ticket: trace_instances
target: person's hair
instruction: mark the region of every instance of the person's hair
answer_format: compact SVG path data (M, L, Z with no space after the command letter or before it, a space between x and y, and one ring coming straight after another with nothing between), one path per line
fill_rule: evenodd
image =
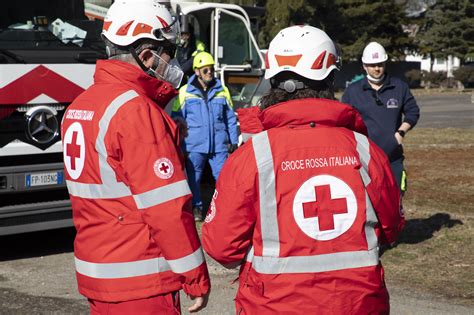
M262 110L276 104L283 102L297 99L312 98L321 98L335 100L334 85L334 70L328 76L328 77L321 81L309 80L296 74L291 72L281 73L271 79L272 88L259 100L259 106ZM291 93L277 86L288 79L295 79L304 83L305 87L302 89L298 89Z

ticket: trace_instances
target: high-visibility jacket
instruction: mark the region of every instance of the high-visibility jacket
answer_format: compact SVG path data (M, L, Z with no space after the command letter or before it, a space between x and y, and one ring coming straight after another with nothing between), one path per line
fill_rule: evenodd
M351 107L336 101L317 99L302 99L278 104L263 110L260 116L264 131L256 135L229 157L220 175L203 228L203 246L209 255L225 266L232 267L243 263L240 270L240 283L235 302L238 314L383 314L389 311L388 294L384 284L382 267L379 260L378 244L383 242L394 243L404 221L399 208L399 192L385 154L366 137L366 129L359 114Z
M203 95L200 89L195 86L197 79L196 74L190 78L189 83L180 88L179 95L175 100L173 105L172 114L172 118L181 117L185 119L188 127L188 135L184 140L185 152L191 152L208 153L227 152L229 144L238 144L237 118L233 110L233 105L229 91L217 78L215 83L207 92L206 96Z
M189 294L199 297L208 292L210 285L207 269L191 210L191 194L186 180L183 157L179 149L178 131L173 121L162 109L176 93L169 84L151 77L135 66L119 61L98 61L93 84L70 105L64 115L62 129L66 181L72 203L74 223L77 231L74 247L76 274L80 293L91 299L108 302L124 301L145 298L182 289Z

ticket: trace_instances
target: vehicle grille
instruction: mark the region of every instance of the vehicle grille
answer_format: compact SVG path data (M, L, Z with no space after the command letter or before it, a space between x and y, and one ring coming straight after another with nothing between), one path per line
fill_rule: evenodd
M10 106L0 105L0 148L15 140L30 144L40 149L45 150L55 143L60 140L60 135L59 135L47 143L39 143L27 136L25 113L30 109L40 105L35 104L33 105ZM56 119L60 122L64 114L67 104L42 104L57 111Z

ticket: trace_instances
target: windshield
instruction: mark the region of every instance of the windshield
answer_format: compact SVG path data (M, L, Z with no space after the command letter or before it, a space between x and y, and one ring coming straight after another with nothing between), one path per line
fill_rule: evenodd
M9 1L2 3L2 10L0 10L0 63L36 63L49 62L53 63L72 62L87 62L80 53L88 53L89 59L97 59L105 56L105 47L101 38L102 20L88 20L84 13L84 4L83 0L64 1L60 0L28 0L26 1ZM51 24L59 19L70 27L76 29L84 37L79 40L68 41L52 33ZM51 50L59 52L51 55Z
M227 14L223 12L220 17L219 22L219 48L221 52L219 59L219 63L223 65L237 65L250 64L254 68L261 68L261 62L259 53L254 46L246 27L243 21L233 16Z

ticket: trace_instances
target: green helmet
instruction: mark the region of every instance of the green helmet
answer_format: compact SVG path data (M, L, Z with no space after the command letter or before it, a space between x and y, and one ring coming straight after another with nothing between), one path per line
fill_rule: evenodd
M195 55L193 62L193 70L201 68L205 66L214 65L215 63L213 58L211 54L207 52L202 51Z

